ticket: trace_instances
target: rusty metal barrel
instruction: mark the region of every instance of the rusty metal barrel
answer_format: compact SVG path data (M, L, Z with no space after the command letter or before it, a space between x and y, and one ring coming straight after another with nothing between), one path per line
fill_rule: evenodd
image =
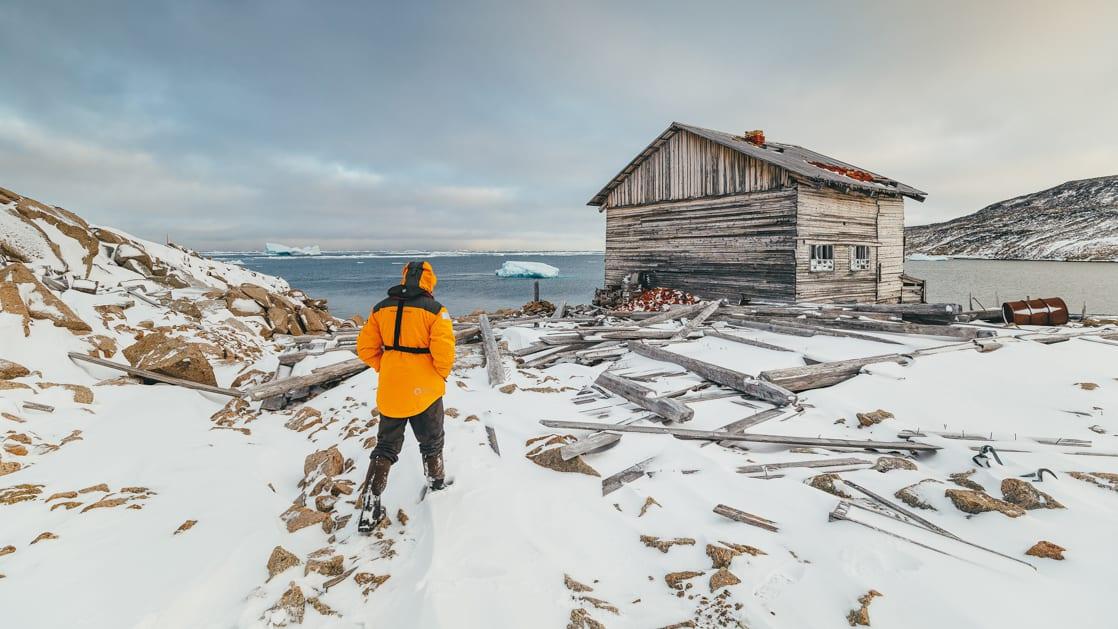
M1020 325L1050 325L1054 326L1067 324L1069 317L1069 310L1063 299L1058 297L1051 298L1029 299L1021 301L1006 302L1002 304L1002 315L1005 322Z

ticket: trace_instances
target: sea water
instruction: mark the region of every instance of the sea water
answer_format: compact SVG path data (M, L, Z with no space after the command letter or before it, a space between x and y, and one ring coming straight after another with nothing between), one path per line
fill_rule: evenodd
M604 278L604 256L600 253L473 253L447 252L419 253L329 252L317 257L276 257L257 252L209 254L217 259L240 262L254 270L282 277L312 296L327 299L332 313L341 317L367 315L372 305L384 297L387 287L399 281L401 268L410 259L427 259L434 267L439 278L436 296L455 315L464 315L478 309L492 310L520 306L531 299L533 279L496 277L496 271L507 260L544 262L561 270L557 278L539 279L542 300L589 304ZM1118 263L1097 263L952 259L948 260L907 260L904 272L927 281L928 301L967 304L971 295L985 308L999 307L1001 301L1057 296L1065 299L1073 312L1079 313L1085 302L1090 313L1118 314Z

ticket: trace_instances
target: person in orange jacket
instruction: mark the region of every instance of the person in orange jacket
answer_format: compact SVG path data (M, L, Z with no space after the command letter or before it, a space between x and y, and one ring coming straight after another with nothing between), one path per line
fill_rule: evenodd
M423 262L410 262L403 268L401 282L388 290L388 297L375 305L357 340L357 356L380 374L376 400L380 416L377 444L372 452L366 483L370 483L376 509L374 522L383 517L379 498L386 487L390 468L398 459L405 437L405 427L409 422L420 447L429 488L436 491L445 487L445 471L442 453L444 441L442 396L455 359L455 339L451 320L447 311L433 296L437 279L431 264Z

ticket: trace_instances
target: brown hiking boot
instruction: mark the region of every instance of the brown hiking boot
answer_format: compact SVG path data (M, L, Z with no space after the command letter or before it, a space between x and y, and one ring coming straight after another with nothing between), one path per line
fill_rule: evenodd
M443 458L441 453L436 454L424 457L424 467L430 488L433 490L442 490L445 486L445 474Z
M388 480L388 476L392 463L388 458L377 456L372 462L372 473L371 490L374 496L380 496L386 488Z

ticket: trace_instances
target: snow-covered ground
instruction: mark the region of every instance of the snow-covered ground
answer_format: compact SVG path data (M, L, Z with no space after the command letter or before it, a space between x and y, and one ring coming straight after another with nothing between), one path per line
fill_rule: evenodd
M99 254L102 292L54 291L92 330L77 334L46 319L31 320L27 336L20 315L0 313L0 357L29 371L0 382L1 463L20 464L0 478L0 613L5 627L262 627L298 623L312 627L664 627L839 628L869 591L879 592L867 609L873 627L1113 627L1118 604L1111 596L1118 494L1105 478L1068 472L1117 472L1118 392L1118 345L1095 337L1044 345L1005 329L999 350L921 354L906 366L879 362L845 383L799 394L800 407L749 429L751 433L891 441L905 430L928 432L916 440L942 447L885 473L868 467L894 452L838 452L749 443L747 450L660 435L625 434L617 446L571 465L591 474L556 471L526 458L542 444L531 440L560 433L538 423L547 418L615 423L644 413L615 397L578 405L574 398L605 369L632 376L671 371L644 383L664 393L701 382L680 368L631 354L596 367L567 363L540 370L505 364L512 387L490 387L476 344L462 345L446 394L447 466L455 485L420 502L421 463L411 436L385 495L392 521L372 537L357 536L353 502L375 433L375 373L368 370L300 404L273 413L197 390L118 379L119 373L69 359L66 352L88 353L97 334L114 341L107 359L126 364L121 350L154 327L229 351L208 353L218 386L247 386L273 373L283 343L262 337L262 315L237 315L204 293L248 282L281 294L284 282L197 257L177 249L137 240L143 250L200 283L170 295L200 305L200 319L103 288L115 283L161 288ZM793 349L787 353L710 337L668 345L670 350L745 372L914 350L948 344L947 339L881 334L901 345L823 336L803 337L748 330L734 333ZM868 462L838 475L890 500L905 486L930 509L910 509L960 538L1030 563L1032 567L855 507L849 515L953 555L949 556L850 522L828 520L840 499L807 483L826 469L788 467L759 478L737 472L739 466L842 457ZM1029 485L1052 496L1063 508L968 514L945 496L959 472L1000 500L1002 483L1042 467L1057 475ZM714 429L771 407L755 400L728 397L689 403L696 415L687 428ZM545 322L497 329L511 351L574 324ZM601 479L651 457L646 474L603 497ZM775 521L777 533L733 521L711 512L720 503ZM995 444L1005 465L975 468L973 447ZM299 361L295 374L354 356L339 350ZM1066 548L1063 561L1024 555L1041 539ZM291 531L296 520L280 517L298 503L301 517L325 521ZM894 416L864 428L856 416L879 408ZM1040 443L1034 437L1089 440L1091 445ZM932 431L983 436L992 442L943 438ZM871 505L862 495L836 481L852 503ZM495 431L500 456L488 444L486 427ZM25 402L54 406L53 413L32 409ZM711 589L712 576L731 585Z

